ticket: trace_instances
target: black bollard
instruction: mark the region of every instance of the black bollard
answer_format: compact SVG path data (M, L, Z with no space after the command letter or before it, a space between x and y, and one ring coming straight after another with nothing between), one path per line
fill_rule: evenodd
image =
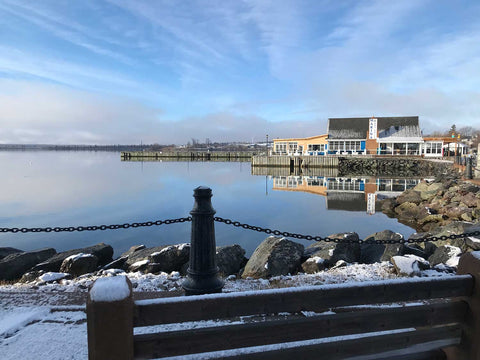
M210 188L201 186L194 189L194 196L195 200L193 208L190 214L192 215L190 256L189 267L187 271L187 278L182 285L187 295L196 295L221 292L224 285L224 282L218 278L218 268L215 261L216 247L215 241L214 218L215 211L212 206L211 202L212 192Z
M465 178L467 179L471 179L473 178L472 165L472 158L469 156L466 160Z

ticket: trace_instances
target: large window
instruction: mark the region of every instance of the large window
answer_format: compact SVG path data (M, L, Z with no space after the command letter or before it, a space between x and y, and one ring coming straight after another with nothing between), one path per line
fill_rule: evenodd
M297 152L298 144L297 142L289 142L288 145L288 151L289 153L293 153Z
M329 144L329 150L333 152L347 152L362 151L361 148L361 141L353 140L347 140L343 141L330 141Z
M444 145L440 142L428 142L424 144L425 151L425 154L430 154L441 155L442 153L442 145Z
M275 152L281 155L284 154L286 154L287 150L287 143L285 142L279 142L275 144Z
M318 151L322 152L325 151L325 144L309 144L308 147L308 151Z

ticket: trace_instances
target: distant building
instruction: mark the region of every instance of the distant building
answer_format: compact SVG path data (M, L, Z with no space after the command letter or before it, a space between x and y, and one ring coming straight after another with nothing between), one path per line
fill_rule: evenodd
M462 149L458 154L465 152L456 139L442 138L423 138L420 128L418 116L409 116L405 117L373 117L343 118L328 118L327 134L304 138L274 139L272 155L364 155L368 154L385 155L411 155L431 157L441 157L446 154L446 150L456 149Z
M304 138L276 139L273 140L273 150L272 154L277 155L326 155L328 150L327 134Z

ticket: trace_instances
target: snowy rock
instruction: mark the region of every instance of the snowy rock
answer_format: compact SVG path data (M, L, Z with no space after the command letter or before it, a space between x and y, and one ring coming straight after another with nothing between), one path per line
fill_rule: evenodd
M7 256L0 260L0 280L13 280L21 278L23 274L39 263L51 257L56 253L55 249L51 248L42 249L33 251L18 253L14 253Z
M60 273L54 272L48 272L39 276L38 279L39 281L47 283L58 281L64 279L70 278L71 276L70 274L61 272Z
M444 245L437 248L437 249L432 256L430 256L428 260L432 266L439 264L444 264L448 266L454 267L458 265L458 263L462 250L456 246Z
M109 245L102 243L92 246L84 248L71 250L59 253L51 257L47 260L37 265L32 269L33 271L42 270L49 272L58 272L63 262L67 257L81 253L95 255L98 259L98 265L102 266L111 262L113 254L113 248Z
M404 256L393 256L391 259L392 264L395 266L396 272L400 275L411 276L420 275L421 270L425 270L430 268L429 262L422 258L414 255L409 254Z
M316 256L312 256L314 257L309 258L304 262L300 265L305 273L310 274L316 273L325 269L325 262L323 258Z
M337 261L335 265L331 268L331 270L335 270L343 267L345 267L349 264L347 262L343 260L338 260L340 261Z
M128 269L129 272L134 272L141 271L141 272L145 271L150 263L151 262L147 259L145 259L136 262L129 266Z
M154 252L149 255L147 259L152 263L159 264L154 268L155 272L162 271L168 273L175 271L180 271L183 265L189 261L190 248L190 244L181 244L177 245L164 246L161 250Z
M62 263L60 270L61 273L68 273L76 277L85 274L93 272L97 269L98 259L95 255L89 254L80 253L78 254L72 255L66 258Z
M102 270L117 269L124 269L124 267L128 258L128 256L122 256L117 259L107 264L102 267Z
M348 263L352 263L359 262L361 254L360 244L357 242L359 239L358 234L354 232L348 232L346 233L339 233L327 236L331 239L339 239L345 241L337 243L331 242L324 242L322 241L314 243L305 249L304 256L309 257L319 257L323 259L325 263L325 267L329 267L334 266L337 261L342 260L346 261ZM348 241L356 241L353 243L348 243Z
M466 240L467 247L468 246L475 251L480 250L480 238L472 237L467 237Z
M291 241L281 237L270 236L263 241L255 250L245 267L242 278L252 277L253 278L264 278L274 276L285 275L296 272L300 264L304 249L303 245Z
M247 260L245 257L245 251L239 244L235 244L230 246L217 247L215 256L217 265L219 269L219 275L225 277L231 275L238 274L241 268L245 266Z

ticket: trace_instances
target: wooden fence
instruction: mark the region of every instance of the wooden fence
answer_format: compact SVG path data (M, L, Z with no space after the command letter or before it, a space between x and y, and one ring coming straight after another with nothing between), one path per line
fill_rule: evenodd
M480 359L480 252L466 254L461 258L457 275L432 278L419 278L349 284L277 289L254 292L218 294L133 301L131 287L126 276L124 281L129 290L122 300L111 301L96 301L92 295L97 283L90 289L87 310L89 359L146 359L193 354L210 353L201 357L217 359L341 359L360 356L379 359ZM157 325L216 319L223 319L219 326L190 328L186 330L163 331L145 334L134 334L134 328ZM226 321L244 319L248 317L248 321L233 323Z

